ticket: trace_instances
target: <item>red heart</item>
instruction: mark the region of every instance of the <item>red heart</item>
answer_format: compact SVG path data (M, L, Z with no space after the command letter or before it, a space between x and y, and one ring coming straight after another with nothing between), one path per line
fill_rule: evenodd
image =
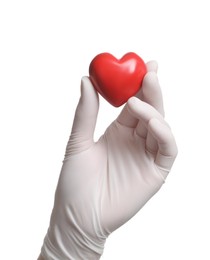
M117 59L112 55L108 53L102 53L97 55L91 62L89 67L89 71L90 79L93 85L98 92L110 103L114 106L118 107L125 103L129 98L137 93L141 87L142 82L145 75L147 71L146 66L143 60L136 54L131 52L124 55L121 59Z

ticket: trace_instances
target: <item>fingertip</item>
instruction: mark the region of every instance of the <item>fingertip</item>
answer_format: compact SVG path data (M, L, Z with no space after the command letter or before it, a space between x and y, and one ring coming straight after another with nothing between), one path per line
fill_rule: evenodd
M93 85L89 77L85 76L84 75L81 79L81 98L85 97L90 98L94 97L94 98L98 99L98 94Z
M81 79L81 89L84 89L86 85L88 85L92 87L93 87L92 83L88 76L83 76Z
M131 104L131 107L134 103L135 105L138 99L137 97L133 96L129 98L127 102L127 103L130 107Z
M127 102L127 106L129 111L134 111L135 109L135 108L140 101L141 100L134 96L130 98L129 98Z
M82 76L81 81L84 82L90 79L89 78L88 76L87 76Z
M86 76L83 76L81 79L81 83L80 87L81 93L81 97L82 97L84 92L85 86L86 85L88 81L86 80L88 80Z

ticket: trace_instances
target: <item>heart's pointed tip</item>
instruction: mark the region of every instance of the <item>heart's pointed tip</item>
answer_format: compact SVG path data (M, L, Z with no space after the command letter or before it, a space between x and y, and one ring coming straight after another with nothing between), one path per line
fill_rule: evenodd
M117 108L121 107L123 104L119 104L117 105L113 104L111 105Z
M111 105L117 108L118 108L124 105L127 101L119 102L120 103L112 102L107 100Z

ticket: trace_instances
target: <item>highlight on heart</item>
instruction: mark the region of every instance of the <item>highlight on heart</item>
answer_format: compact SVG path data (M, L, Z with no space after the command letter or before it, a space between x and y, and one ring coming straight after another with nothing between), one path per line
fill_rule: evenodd
M124 55L122 58L118 59L111 54L104 52L106 53L101 53L94 57L90 64L89 69L89 76L92 83L94 87L102 97L106 99L112 106L118 107L126 103L128 99L136 94L140 90L142 83L144 77L147 71L145 63L142 58L135 53L134 52L130 52Z

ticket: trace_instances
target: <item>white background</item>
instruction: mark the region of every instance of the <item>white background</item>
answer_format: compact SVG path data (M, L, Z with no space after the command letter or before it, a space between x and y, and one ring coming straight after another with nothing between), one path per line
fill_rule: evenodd
M10 260L19 259L24 260L37 259L48 225L53 202L54 193L62 162L66 144L69 136L75 108L80 94L80 80L83 75L88 75L88 66L93 57L102 51L110 52L119 58L128 51L137 52L145 61L156 59L159 64L159 77L163 93L167 120L172 127L179 149L179 154L165 185L132 220L111 235L106 244L103 260L145 260L210 259L210 188L209 153L210 141L209 137L210 85L210 29L209 0L192 1L179 0L175 1L160 0L130 1L98 0L56 1L52 0L20 1L1 0L0 5L0 237L1 241L0 259ZM101 103L96 132L96 140L105 129L118 114L121 108L116 109L100 98Z

